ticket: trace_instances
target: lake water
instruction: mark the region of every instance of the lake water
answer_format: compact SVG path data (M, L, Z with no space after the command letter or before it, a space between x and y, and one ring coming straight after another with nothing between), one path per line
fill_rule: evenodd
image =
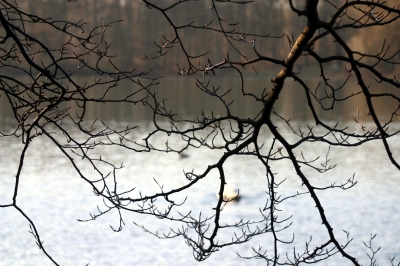
M171 265L263 265L261 260L243 260L236 255L253 256L252 247L271 248L270 235L261 235L242 245L227 247L214 254L205 262L199 263L194 260L191 249L187 246L182 238L160 240L134 225L132 221L167 234L169 228L176 229L179 225L149 216L124 213L125 226L121 232L115 234L109 226L118 227L118 218L113 212L94 221L83 223L76 219L90 219L89 213L95 214L97 206L103 207L102 200L92 194L91 187L80 178L62 154L44 136L34 140L29 148L20 183L18 204L33 220L50 255L61 265ZM352 148L332 148L330 152L330 163L339 165L327 175L319 175L314 172L305 170L313 184L329 185L334 182L343 182L354 175L358 185L347 191L336 189L317 192L338 239L343 241L347 238L343 230L349 231L353 240L347 249L349 254L358 258L364 265L368 264L367 250L362 241L369 241L371 234L377 234L373 246L382 248L377 255L377 262L388 266L390 258L397 256L396 262L400 259L400 192L400 180L399 171L389 163L380 140ZM202 170L219 159L221 152L202 149L188 149L189 158L181 159L177 154L143 153L129 153L119 150L107 149L101 154L117 162L123 162L126 167L119 172L121 186L134 186L149 194L155 186L153 178L170 188L182 185L186 180L182 170ZM265 171L254 158L237 156L228 160L225 167L229 182L239 187L242 197L241 201L228 204L223 213L223 221L260 220L259 208L264 207L267 197L264 186L266 182ZM53 265L38 248L29 230L28 222L13 208L2 208L0 212L0 265ZM279 244L282 256L286 252L291 256L294 244L299 252L305 247L304 243L312 237L315 244L326 243L327 236L309 194L286 201L281 206L280 218L285 218L293 214L292 227L279 234L285 241L295 237L295 243L288 245ZM17 167L22 145L20 140L0 138L0 204L10 204L12 198ZM212 173L182 196L188 196L188 202L179 210L211 215L216 202L218 179L217 173ZM287 180L279 189L279 193L286 195L304 190L290 165L286 163L276 163L273 168L279 173L278 178ZM188 107L205 108L190 102L198 96L193 95L188 98L171 97L172 106L180 106L182 112L190 115L196 112ZM121 121L113 121L122 127L130 113L130 110L116 110L104 112L97 110L104 118L119 117ZM310 158L326 154L328 147L311 145L302 146L302 152ZM140 126L137 137L141 137L148 126L145 113L138 112L132 123ZM400 160L400 137L390 139L396 159ZM177 95L182 94L185 86L179 79L167 81L173 84ZM349 265L340 255L322 265ZM251 115L258 110L250 103L243 102L243 113ZM303 117L290 105L280 105L291 116ZM3 108L1 123L2 129L11 126ZM90 174L91 166L83 165L83 170ZM221 239L230 239L231 235L221 233ZM294 95L292 99L280 99L280 101L292 101L298 96ZM164 143L165 139L161 138L154 141ZM305 126L307 120L298 120ZM233 109L239 113L242 109Z
M110 214L89 223L78 222L77 219L88 219L90 213L96 213L96 205L102 206L101 201L91 193L90 187L82 181L59 152L52 147L50 143L38 138L30 148L21 183L18 199L19 205L35 222L47 250L61 265L152 265L177 265L198 264L192 257L191 251L182 238L161 241L133 225L132 221L165 232L177 225L148 216L129 214L123 215L126 225L120 233L113 233L109 225L118 226L117 216ZM332 190L319 193L327 214L339 239L344 239L345 235L342 230L350 231L354 239L347 251L367 264L366 250L362 241L368 241L371 234L378 233L373 245L383 247L378 254L379 261L387 264L389 258L400 254L400 227L398 223L400 216L400 179L397 170L387 162L386 155L382 151L382 145L379 141L356 148L331 151L331 162L339 165L328 177L311 177L311 182L324 182L343 181L356 173L357 185L349 191ZM185 180L181 170L202 169L209 163L218 159L219 154L201 150L188 150L189 158L181 159L176 155L151 153L115 154L114 158L123 160L127 170L120 173L120 178L144 189L155 178L169 181L168 186L180 185ZM37 247L29 231L28 223L18 212L10 208L0 209L0 265L52 265ZM259 219L258 208L263 207L266 197L262 184L266 181L263 169L253 165L255 161L245 157L235 157L226 167L230 180L238 186L243 196L241 201L229 204L224 212L224 218L231 221L238 218ZM281 217L294 213L292 226L281 234L289 239L295 233L295 242L302 247L312 234L314 241L324 239L325 234L309 196L305 195L283 204ZM19 141L5 143L1 141L0 182L0 204L10 203L13 192L15 170L18 163L18 151L23 147ZM261 260L241 260L234 252L246 256L252 255L251 247L270 247L269 236L260 236L245 244L226 248L213 255L200 265L231 265L261 265ZM216 175L212 175L190 192L188 202L182 210L201 209L206 213L216 202ZM288 167L278 174L289 178L281 189L282 194L301 188L292 170ZM281 246L290 253L292 245ZM312 157L312 147L305 153ZM335 265L341 258L337 258L329 265Z

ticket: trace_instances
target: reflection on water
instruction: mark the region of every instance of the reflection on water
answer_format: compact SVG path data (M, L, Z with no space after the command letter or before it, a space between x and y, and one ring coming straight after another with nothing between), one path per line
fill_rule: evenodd
M19 204L36 223L48 252L63 265L116 265L185 265L195 263L190 250L181 238L161 241L134 226L130 221L146 225L155 230L167 232L169 227L174 228L174 224L149 217L130 214L124 214L126 225L122 232L114 234L108 225L118 226L116 216L111 214L89 223L80 223L75 220L89 218L89 213L96 213L96 205L102 206L101 201L92 194L90 187L81 180L59 152L40 138L30 148L22 179L18 198ZM399 254L400 244L398 240L400 212L398 187L400 183L396 169L386 162L386 155L380 152L380 141L353 149L332 150L331 161L340 165L328 176L311 175L311 182L328 184L346 180L355 172L358 185L349 191L333 190L318 193L339 239L344 241L345 235L342 230L350 231L354 240L348 249L351 254L366 261L365 249L362 242L369 239L370 234L378 233L374 245L383 247L378 256L386 264L388 258ZM202 169L219 158L218 154L201 149L188 151L189 158L180 159L178 155L150 153L142 154L118 154L115 160L123 160L126 167L120 174L121 183L129 183L145 191L154 177L171 188L186 182L181 170ZM265 181L263 168L255 165L253 159L245 157L235 157L226 165L228 180L240 188L242 199L227 206L221 220L257 219L267 197L263 188ZM28 224L20 214L11 209L1 209L0 251L1 265L51 265L36 246L33 238L28 232ZM322 227L309 196L305 195L289 201L281 207L281 219L293 214L293 226L280 235L288 241L294 232L298 251L312 235L315 243L326 238L326 232ZM16 166L18 162L17 152L23 147L19 142L0 142L2 154L0 173L0 201L2 205L11 201ZM200 265L219 265L222 260L225 265L259 265L260 261L240 259L234 254L251 255L251 246L270 248L269 236L261 236L253 239L250 243L237 247L231 247L217 253ZM215 194L218 176L214 173L188 193L188 201L180 211L184 212L192 209L194 213L203 210L203 216L216 204ZM302 189L289 165L276 165L281 178L287 178L286 183L279 189L283 195ZM302 151L313 158L315 149L311 147ZM292 246L281 246L291 253ZM370 150L377 151L373 155Z
M96 213L97 204L101 209L102 200L94 196L89 185L79 178L60 152L44 138L36 138L29 149L23 171L18 199L19 205L35 222L47 250L61 265L175 265L197 264L183 239L159 240L133 225L131 221L146 225L151 229L167 233L169 228L175 228L179 225L146 216L126 213L124 217L126 225L121 233L113 233L109 226L118 226L117 216L112 213L90 223L82 223L75 220L89 218L89 213ZM382 150L382 143L378 141L349 149L332 149L330 153L331 164L339 164L329 175L319 175L312 171L305 170L313 184L328 185L334 182L343 182L356 173L357 186L347 191L335 190L317 192L339 240L344 242L346 236L342 230L349 231L354 239L347 250L350 254L359 258L362 263L367 264L368 260L363 242L369 240L371 234L378 233L373 246L382 248L378 255L378 263L388 264L388 259L399 254L400 249L398 220L400 220L399 193L400 181L397 170L387 162L387 156ZM186 158L181 158L176 154L144 153L126 153L109 149L102 156L108 157L117 162L124 162L125 167L119 172L120 186L139 187L143 193L150 193L155 187L153 177L170 189L187 182L181 170L202 170L219 159L221 152L202 149L188 149ZM265 191L265 170L254 158L237 156L228 160L225 166L229 184L235 184L240 190L242 200L228 204L223 213L222 221L260 220L259 208L263 207L267 198ZM0 209L0 265L51 265L35 244L26 220L13 209ZM313 237L313 243L318 244L327 241L326 231L322 226L310 197L304 195L287 201L280 208L279 217L283 219L293 215L291 227L280 234L283 240L290 240L294 234L296 247L299 252L305 247L306 241ZM171 107L188 116L194 116L201 110L221 111L219 106L209 102L207 97L193 88L183 79L167 79L159 88L160 97L168 98ZM22 148L20 141L0 139L1 156L0 163L0 204L10 203L12 195L19 154ZM183 213L192 210L194 214L211 215L217 200L215 196L218 184L218 173L212 173L195 187L181 197L188 196L187 203L179 210ZM213 255L200 265L261 265L259 260L244 260L237 257L236 252L244 256L252 256L251 247L263 246L268 249L272 247L269 235L253 238L249 243L226 248ZM114 106L112 110L94 106L93 114L99 112L103 119L129 121L140 126L137 137L147 128L150 115L144 108L132 110ZM279 107L281 112L301 123L309 120L309 114L295 111L306 102L296 92L299 88L287 86L294 93L281 96ZM277 191L284 196L303 189L291 166L284 162L275 162L272 169L279 173L278 178L287 180ZM233 92L232 98L239 98L233 105L233 112L244 116L253 117L259 112L261 105L254 104L250 97L243 97ZM310 145L302 147L302 152L311 158L322 155L328 148ZM263 80L251 78L247 87L256 90L267 86ZM2 130L8 126L6 110L2 107ZM237 80L231 79L223 86L237 88ZM282 249L292 255L293 245L281 245ZM329 265L342 265L340 256ZM394 155L400 158L400 149L395 145ZM221 233L221 239L232 236L227 233ZM394 144L400 141L398 137L390 141ZM92 168L87 165L84 171L90 172ZM347 110L352 110L353 106L347 105ZM160 144L166 140L159 139Z
M202 80L202 76L199 72L198 76L183 77L179 76L167 77L160 80L160 84L152 88L159 100L166 99L166 106L181 118L193 118L201 115L201 110L208 114L212 112L215 114L226 113L225 106L218 100L211 97L197 88L195 78ZM238 76L233 75L228 78L211 76L210 87L220 87L221 93L231 90L224 98L226 102L234 101L230 107L233 115L243 118L252 118L259 114L263 106L261 102L256 102L252 96L242 96L242 82ZM90 121L98 118L107 121L126 121L131 122L152 120L152 111L140 104L135 105L123 103L107 104L100 103L94 104L88 104L85 118ZM302 88L292 80L286 80L285 87L275 107L277 112L294 121L307 121L313 118L307 107L307 101ZM322 110L313 98L313 103L320 118L326 120L335 120L340 117L346 120L353 120L357 115L357 108L361 117L372 121L368 114L364 96L358 95L345 101L332 101L331 97L323 101L324 108L333 105L334 110ZM270 80L274 75L267 73L259 75L249 73L245 74L244 89L245 93L253 93L259 97L264 89L270 91L272 87ZM389 115L397 106L388 98L381 98L372 100L378 115ZM127 94L131 93L136 89L133 84L122 81L118 89L111 90L110 96L114 99L124 99ZM347 84L346 90L339 90L334 94L338 100L360 92L354 80L350 79ZM322 94L331 92L324 87L318 79L305 79L310 89L321 97ZM393 91L389 88L384 87L384 84L373 80L366 82L374 93L381 92L392 93L400 97L399 91ZM0 97L0 114L2 118L13 117L8 101L6 97ZM332 85L340 87L347 77L338 76L333 78ZM87 97L103 95L103 91L98 88L87 93ZM82 112L73 102L69 102L70 114ZM91 77L76 77L77 84L83 85ZM145 94L140 93L135 96L133 100L140 100Z

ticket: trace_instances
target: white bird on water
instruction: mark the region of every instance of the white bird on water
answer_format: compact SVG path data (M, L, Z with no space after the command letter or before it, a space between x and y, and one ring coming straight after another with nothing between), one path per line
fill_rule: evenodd
M241 194L240 196L239 190L236 186L228 185L224 188L223 197L223 199L227 201L236 201L240 200ZM219 198L219 194L217 192L217 198Z

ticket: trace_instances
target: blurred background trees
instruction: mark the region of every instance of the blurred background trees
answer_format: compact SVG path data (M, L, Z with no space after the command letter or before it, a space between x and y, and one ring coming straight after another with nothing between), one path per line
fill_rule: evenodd
M19 6L27 12L36 14L40 17L49 17L71 21L78 21L84 18L88 28L92 25L97 25L102 19L106 22L119 21L106 36L106 41L113 44L110 50L115 55L125 55L116 57L113 61L120 67L126 69L134 66L139 68L148 64L153 67L155 72L166 74L175 73L175 64L184 62L184 55L176 51L171 51L175 56L164 57L151 63L143 60L143 55L155 55L156 49L152 42L162 38L163 33L166 37L171 32L171 28L166 22L164 18L138 1L124 1L114 0L94 1L88 0L71 3L64 1L52 1L51 5L48 1L36 0L23 0L18 2ZM250 30L253 34L274 36L279 37L286 33L291 37L302 30L305 21L304 17L294 16L287 1L264 1L246 5L232 5L225 10L221 10L221 16L234 18L240 30L246 32ZM361 49L378 48L384 40L396 48L398 44L399 34L395 29L395 23L389 26L370 28L363 30L352 31L346 30L340 32L342 38ZM200 30L188 29L181 35L185 40L189 53L201 51L208 51L212 54L230 51L229 45L226 39L219 39L215 33ZM177 24L181 25L195 21L199 25L207 23L213 20L212 13L204 11L211 6L206 0L195 3L186 4L169 11ZM281 58L287 55L284 48L289 46L286 38L261 43L267 55ZM46 27L37 27L33 25L26 25L30 33L50 46L58 47L64 40L47 35ZM323 55L336 54L338 46L328 38L315 46L315 51ZM322 0L319 6L319 17L324 20L328 20L333 10L332 6ZM367 35L373 35L377 42L367 42L363 41ZM306 66L308 58L303 58L296 64L300 67ZM184 11L193 9L203 10L202 12L196 13ZM266 65L265 69L273 69L274 65ZM164 1L159 4L166 4L172 1ZM390 66L385 66L385 70L390 71ZM197 41L195 40L207 40L207 42Z

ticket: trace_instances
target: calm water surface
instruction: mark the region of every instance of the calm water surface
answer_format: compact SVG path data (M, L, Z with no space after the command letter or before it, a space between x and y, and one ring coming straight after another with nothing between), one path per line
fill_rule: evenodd
M245 260L238 257L236 253L246 256L253 256L252 247L271 248L270 235L255 237L248 243L223 249L201 263L195 262L191 251L182 238L160 240L134 225L132 221L154 230L167 233L170 228L177 229L179 225L166 221L162 221L149 216L124 213L125 225L122 232L114 233L109 226L118 227L118 217L113 212L94 221L83 223L76 219L90 219L89 213L95 214L97 206L103 207L101 199L93 195L90 186L80 179L63 155L45 137L36 138L29 148L21 179L18 198L19 205L34 221L47 250L56 261L62 265L178 265L263 265L261 260ZM313 184L326 185L343 182L354 175L358 183L354 188L345 191L337 189L317 192L337 237L343 244L347 236L342 230L348 231L353 239L347 251L365 265L369 265L363 241L369 241L371 235L377 234L373 244L375 248L381 247L376 260L382 265L389 265L389 259L395 256L400 260L400 203L400 180L399 171L389 163L380 141L349 149L338 148L330 150L330 163L339 165L327 175L319 175L314 171L303 169ZM107 148L101 155L117 162L123 162L126 167L119 172L119 186L136 187L145 194L155 190L154 177L169 189L186 183L182 170L200 172L220 158L221 152L202 149L188 149L189 158L181 159L175 154L145 153L128 153ZM228 204L223 213L222 221L260 220L259 208L263 208L267 198L264 187L266 183L265 170L254 158L236 156L227 161L225 165L228 182L240 188L242 201ZM26 220L16 211L10 208L0 209L0 265L52 265L37 247ZM283 240L289 240L295 236L294 244L280 245L281 250L291 255L295 243L298 252L304 249L305 243L312 235L313 243L319 244L327 241L326 231L322 226L310 196L304 195L287 201L280 206L279 218L283 219L292 215L292 227L279 234ZM9 204L12 198L16 171L22 146L20 140L0 138L0 204ZM216 203L216 194L218 183L218 173L212 173L184 195L189 198L179 211L186 212L193 209L193 214L211 215ZM278 178L287 180L277 191L283 196L304 190L289 163L280 162L273 165ZM199 110L189 110L190 106L208 110L207 103L194 94L189 97L170 97L170 104L183 109L178 112L191 116ZM123 109L110 113L100 109L92 111L107 119L118 116L123 121L134 114L136 123L146 130L148 122L144 122L150 114L143 112L132 113L130 109ZM305 117L296 110L296 105L305 104L294 93L291 98L282 97L279 108L289 116L304 122ZM328 147L310 145L300 148L308 159L323 155L318 162L322 163ZM241 112L251 117L259 111L259 107L245 100L232 107L233 112ZM166 79L166 83L176 95L182 95L188 90L181 79ZM400 137L391 139L394 156L400 161ZM350 265L338 256L323 265ZM0 109L2 116L2 129L7 126L7 111L2 103ZM248 86L259 89L266 85L259 82ZM232 234L220 233L221 239L230 239ZM83 164L84 171L90 175L92 168ZM154 140L162 145L166 140L161 138ZM192 99L197 99L200 106L193 103ZM143 134L138 131L138 139L143 138ZM354 106L348 106L349 110L355 111Z
M124 214L126 226L120 233L113 233L109 226L118 226L117 215L110 214L91 222L83 223L76 220L89 218L89 213L96 213L96 206L102 207L101 201L91 193L90 187L79 178L59 151L51 147L50 143L37 138L30 148L22 179L18 198L20 207L33 219L48 251L61 265L152 265L177 265L198 264L192 257L191 250L182 239L160 240L138 228L131 221L146 225L152 229L167 233L169 229L179 226L144 215ZM364 264L368 262L363 241L368 241L371 234L378 233L373 245L382 247L378 255L379 261L387 264L389 258L400 254L400 227L397 223L400 219L400 180L397 170L388 163L379 141L356 148L331 151L331 162L340 165L328 176L312 175L310 179L315 183L326 184L347 180L355 171L358 184L349 191L333 190L318 193L339 239L344 240L345 236L342 230L350 231L353 240L348 250L352 255L360 258ZM215 162L220 154L201 149L188 151L190 157L182 160L175 154L144 153L112 154L114 159L123 161L127 168L120 172L121 183L138 187L150 191L153 176L171 188L186 182L181 170L203 169L210 163ZM240 188L243 198L240 202L229 204L224 212L223 220L232 221L242 218L258 220L260 210L267 197L261 185L265 183L264 170L248 157L235 157L226 164L230 182L235 184ZM52 265L38 248L29 232L28 222L14 209L0 209L0 265ZM309 196L305 195L286 202L281 208L281 218L294 214L292 227L280 235L288 241L294 233L298 251L312 235L315 241L326 239L325 230L321 225ZM0 203L5 204L11 202L18 152L23 148L20 142L3 142L1 144L0 179ZM251 246L270 248L269 235L254 238L251 242L240 246L226 248L212 256L201 265L233 265L262 265L260 260L244 260L237 257L236 252L246 256L252 255ZM194 189L190 191L188 201L182 211L191 209L195 212L202 209L205 214L216 204L215 191L218 177L214 172ZM279 191L284 195L302 189L289 165L282 165L279 175L288 179ZM310 157L317 156L312 146L302 151ZM292 253L292 244L282 248ZM330 264L338 263L339 257Z

